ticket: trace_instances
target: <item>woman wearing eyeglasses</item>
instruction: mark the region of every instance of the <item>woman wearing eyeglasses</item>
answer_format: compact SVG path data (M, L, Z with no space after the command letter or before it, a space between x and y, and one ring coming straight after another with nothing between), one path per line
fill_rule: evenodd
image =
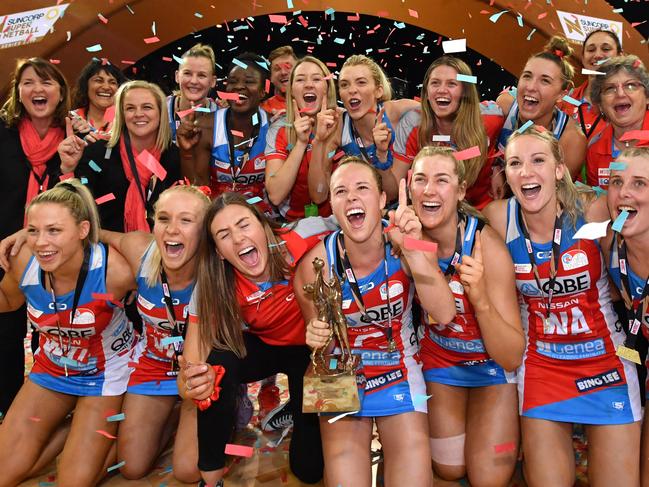
M591 98L600 108L609 124L600 134L591 140L587 153L587 181L589 185L607 188L610 174L609 163L617 158L621 150L640 145L646 145L648 141L638 140L632 131L649 130L648 104L649 100L649 72L637 56L629 55L611 58L598 69L605 74L598 76L592 81Z

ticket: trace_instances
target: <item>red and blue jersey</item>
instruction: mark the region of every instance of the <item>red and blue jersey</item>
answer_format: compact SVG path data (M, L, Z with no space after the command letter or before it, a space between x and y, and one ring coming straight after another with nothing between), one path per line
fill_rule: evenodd
M346 111L342 113L343 119L343 124L341 136L341 149L347 156L355 156L363 159L372 164L372 158L376 152L375 144L361 148L358 142L353 125L353 121ZM382 120L391 131L391 138L388 150L390 154L393 150L393 146L395 139L395 132L387 114L384 111ZM383 107L379 104L378 111ZM366 154L370 159L366 159Z
M147 282L147 275L151 272L153 252L156 243L152 242L144 253L136 279L138 287L137 308L143 322L143 333L136 347L131 366L133 370L129 379L128 392L146 395L177 395L176 372L173 368L175 356L174 344L170 342L173 336L173 326L170 322L166 306L161 282L158 280L154 286L150 286ZM170 290L176 323L179 332L183 337L185 322L188 312L188 307L194 286L193 283L181 290Z
M563 218L560 250L552 300L548 307L548 292L550 284L550 257L552 253L552 242L539 244L532 242L532 250L539 274L540 290L535 278L518 217L518 203L514 197L508 201L506 243L514 263L523 326L527 336L527 343L522 365L518 372L520 410L523 416L559 421L593 424L621 424L640 420L640 406L635 365L618 357L616 353L617 347L624 342L625 335L613 309L608 280L599 245L593 240L576 240L572 237L584 222L583 216L579 218L576 225L572 225L568 218Z
M51 294L45 287L42 270L34 256L30 259L20 281L20 287L26 297L29 322L40 332L39 347L34 356L34 364L30 377L33 382L45 388L68 394L82 396L110 396L122 394L126 389L129 373L128 363L134 342L134 331L122 308L107 300L106 279L107 255L104 246L96 244L91 246L88 272L80 294L74 317L70 316L72 312L75 290L56 297L57 312L53 311L55 304Z
M367 383L361 410L356 416L369 417L384 416L414 411L426 412L425 387L418 351L417 337L412 322L412 301L415 289L413 281L404 271L399 258L392 256L390 244L386 244L387 278L386 283L386 262L382 262L370 275L361 278L356 277L366 313L362 313L353 297L349 281L342 282L342 308L347 320L349 341L352 353L360 357ZM335 272L339 279L343 277L337 267L339 252L336 243L340 230L325 238L326 255L331 277ZM390 322L390 316L396 350L389 352L386 330Z
M421 341L421 355L423 363L424 377L426 381L464 387L478 387L515 382L515 374L507 372L489 356L483 342L478 322L472 305L456 271L449 280L449 286L455 299L456 315L452 322L445 324L437 323L426 313L421 313L424 326L424 335ZM458 263L462 263L462 256L471 254L475 240L476 231L479 230L479 220L473 216L467 216L460 258ZM440 269L445 273L453 258L439 259Z

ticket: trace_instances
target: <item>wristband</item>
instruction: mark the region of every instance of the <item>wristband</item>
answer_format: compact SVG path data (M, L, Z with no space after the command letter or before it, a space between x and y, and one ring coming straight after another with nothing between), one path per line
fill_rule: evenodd
M387 150L387 160L384 162L380 161L375 152L371 158L371 163L376 169L381 170L387 170L391 168L393 164L393 154L391 150Z
M210 407L212 403L219 399L221 388L217 386L219 385L225 373L225 367L218 365L213 365L212 367L215 373L214 386L214 390L211 395L207 398L203 400L192 400L197 406L200 411L204 411Z

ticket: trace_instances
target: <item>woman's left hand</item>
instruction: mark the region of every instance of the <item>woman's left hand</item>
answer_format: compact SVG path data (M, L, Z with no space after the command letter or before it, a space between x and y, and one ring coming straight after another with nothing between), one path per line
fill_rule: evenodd
M185 360L183 356L178 357L181 379L185 387L184 398L200 401L209 398L214 391L215 372L212 367L205 363L190 363Z
M399 203L397 209L389 212L389 224L394 227L389 233L392 243L403 250L403 240L405 236L415 239L420 240L422 235L422 228L421 223L413 209L407 203L406 179L401 179L399 186Z
M377 154L380 160L384 160L379 155L386 154L389 149L392 131L383 120L383 116L385 111L385 107L382 107L376 118L372 133Z

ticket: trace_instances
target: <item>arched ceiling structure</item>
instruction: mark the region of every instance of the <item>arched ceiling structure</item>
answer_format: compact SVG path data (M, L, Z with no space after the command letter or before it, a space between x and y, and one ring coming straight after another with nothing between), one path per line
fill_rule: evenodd
M625 50L638 55L649 65L647 45L639 33L603 0L353 0L197 0L72 0L63 17L56 22L54 29L39 42L0 50L0 72L8 74L0 83L3 94L8 86L8 78L17 58L37 56L58 60L59 66L70 80L74 79L81 68L92 56L106 58L122 68L173 40L222 22L246 17L301 10L309 11L334 9L338 15L358 13L386 17L420 27L454 39L466 38L469 47L496 62L511 73L518 73L531 52L539 51L551 35L562 32L556 10L623 22ZM56 5L57 0L1 0L0 19L7 14ZM154 21L158 42L146 44L144 39L153 37L152 26ZM494 24L490 19L491 14L507 10ZM89 52L87 48L101 43L101 51ZM67 2L58 0L59 5Z

